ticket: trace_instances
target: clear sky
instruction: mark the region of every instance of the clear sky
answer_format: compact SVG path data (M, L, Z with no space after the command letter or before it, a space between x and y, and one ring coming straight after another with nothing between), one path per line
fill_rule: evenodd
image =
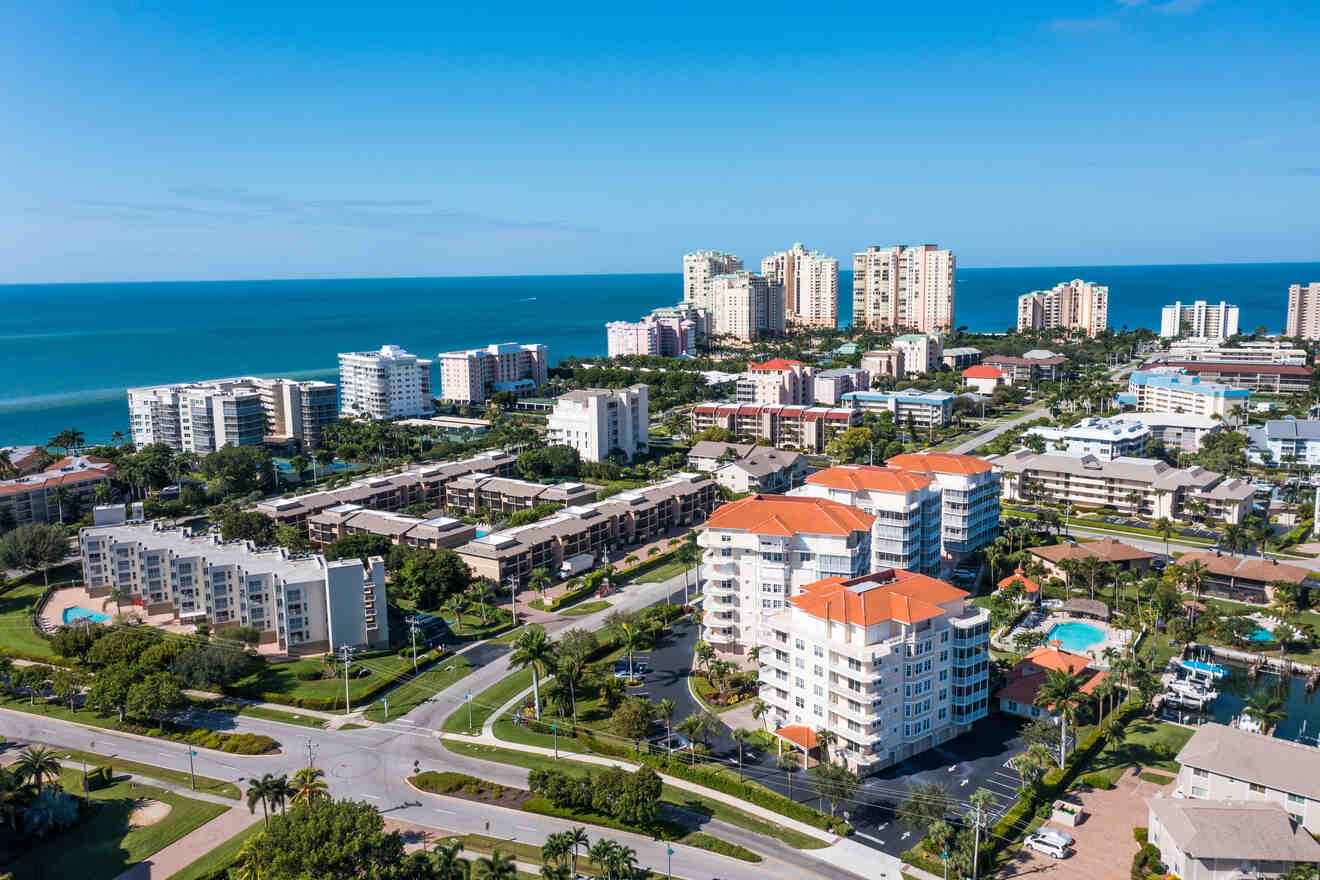
M364 3L0 0L0 282L679 271L682 251L704 247L732 250L750 262L799 240L843 259L870 244L937 242L953 249L964 266L990 266L1320 260L1320 3L1210 0L1060 0L1018 4L955 0L937 4L691 3Z

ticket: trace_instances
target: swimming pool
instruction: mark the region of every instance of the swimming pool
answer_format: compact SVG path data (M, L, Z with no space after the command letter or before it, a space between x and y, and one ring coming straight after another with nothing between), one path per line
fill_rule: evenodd
M1256 642L1267 642L1273 640L1273 635L1268 629L1260 628L1246 634L1245 639Z
M65 608L62 614L62 621L65 625L81 620L86 619L94 623L102 623L111 620L110 616L77 606Z
M1070 621L1054 625L1047 634L1047 644L1056 640L1060 642L1063 650L1074 652L1081 652L1105 640L1105 632L1097 627L1086 623Z

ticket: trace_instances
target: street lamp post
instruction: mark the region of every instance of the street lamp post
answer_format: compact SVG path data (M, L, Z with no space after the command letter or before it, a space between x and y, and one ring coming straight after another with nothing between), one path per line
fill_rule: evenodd
M191 787L195 792L196 788L194 758L198 754L193 748L189 747L188 751L190 770Z

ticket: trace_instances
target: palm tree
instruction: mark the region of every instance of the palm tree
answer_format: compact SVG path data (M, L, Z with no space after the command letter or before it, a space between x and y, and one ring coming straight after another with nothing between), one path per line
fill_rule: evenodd
M1077 679L1066 672L1051 669L1047 671L1046 680L1041 684L1034 702L1035 705L1049 707L1060 714L1061 725L1059 759L1059 767L1063 768L1066 758L1067 727L1071 720L1075 725L1077 710L1084 697Z
M1112 709L1112 699L1119 694L1119 687L1112 678L1107 677L1092 691L1092 696L1097 702L1098 706L1102 706L1101 711L1101 719L1106 718Z
M1223 542L1231 552L1239 552L1247 545L1248 541L1245 531L1241 525L1230 523L1224 527L1223 534Z
M562 863L567 857L570 847L567 838L567 833L550 833L541 848L541 856L544 863Z
M767 725L767 721L770 711L770 706L764 700L757 698L753 704L752 709L752 719L761 721L764 729Z
M39 794L43 791L48 780L52 783L60 777L62 765L54 752L42 746L30 746L21 752L18 760L14 766L14 771L18 776L34 786Z
M837 735L823 726L815 731L815 735L827 763L832 763L832 759L830 753L830 748L837 739Z
M599 866L604 872L608 873L607 866L613 856L614 852L619 846L616 842L601 837L595 844L591 846L587 853L588 858Z
M462 596L455 594L449 597L442 605L444 611L452 617L454 621L455 633L460 635L462 626L462 616L467 606L467 602Z
M1193 591L1195 599L1199 601L1202 587L1207 574L1206 566L1197 560L1193 560L1181 566L1182 570L1182 580L1185 587Z
M1266 690L1257 690L1245 701L1244 712L1260 723L1265 734L1269 735L1277 725L1287 718L1288 714L1282 699Z
M793 772L798 769L800 762L799 756L796 751L790 750L779 755L777 761L777 766L786 773L789 799L792 799L792 792Z
M1269 584L1267 590L1271 597L1271 603L1270 608L1282 617L1287 618L1301 610L1302 603L1305 597L1305 589L1302 585L1285 581L1276 581Z
M494 599L494 589L490 582L479 578L470 585L467 592L470 598L478 603L483 624L487 623L487 603Z
M296 790L290 783L287 775L281 775L275 778L268 794L271 808L282 811L289 800L296 794Z
M578 848L585 850L591 845L584 827L576 826L565 832L565 839L569 845L570 869L573 877L577 877Z
M10 451L6 449L0 449L0 479L4 479L9 477L17 471L12 462L12 456Z
M15 772L11 772L4 768L0 768L0 821L7 822L13 831L17 832L17 819L22 810L20 806L20 801L26 793L22 778Z
M676 553L676 558L684 566L685 590L685 598L689 597L689 576L694 565L700 560L701 552L697 544L697 535L695 531L689 531L684 537L683 542Z
M672 699L666 698L661 700L657 707L657 715L664 721L666 729L666 742L668 745L672 737L672 721L676 707Z
M267 773L260 779L250 777L247 781L248 786L246 796L246 802L249 807L250 813L255 813L255 807L258 802L263 806L263 820L267 829L269 826L270 794L274 791L276 779L272 774Z
M650 643L649 634L630 622L625 621L618 626L615 639L616 646L623 649L627 653L630 676L633 668L633 657L634 651L644 648Z
M1167 517L1162 516L1153 523L1154 531L1163 538L1165 547L1165 555L1169 556L1169 540L1174 531L1174 523Z
M532 673L535 715L539 721L541 712L539 685L540 677L554 662L556 650L541 626L533 624L524 629L514 644L514 649L510 657L510 663L517 668L530 668Z
M575 727L577 722L576 707L576 689L582 682L585 675L585 660L580 656L569 654L559 654L556 663L556 679L568 689L571 715Z
M312 802L329 796L328 786L324 780L325 772L319 768L311 767L300 768L294 775L293 780L294 793L290 801L295 804Z
M474 865L475 870L474 876L483 880L515 880L517 872L514 858L495 849L490 856L479 858Z
M539 873L540 880L572 880L568 866L561 864L544 863Z
M545 589L553 582L548 568L543 567L539 567L532 570L529 575L528 584L529 589L540 592L543 603L545 600Z
M684 734L688 739L690 744L689 748L693 758L693 762L695 765L695 745L703 730L704 725L698 713L692 713L681 721L677 726L680 733Z
M1053 763L1053 755L1048 747L1037 742L1012 759L1013 768L1019 773L1024 791L1038 782Z
M64 512L69 496L69 489L65 486L61 484L58 484L50 491L57 507L59 520L62 525Z
M752 735L747 729L739 727L731 731L731 737L736 743L738 750L738 763L739 781L742 782L743 758L743 753L744 747Z
M466 880L467 874L467 862L459 857L459 853L464 849L462 840L453 840L447 843L439 843L434 847L432 854L435 873L435 880Z
M114 586L110 591L110 596L116 604L116 615L120 612L122 602L130 597L129 591L119 586Z

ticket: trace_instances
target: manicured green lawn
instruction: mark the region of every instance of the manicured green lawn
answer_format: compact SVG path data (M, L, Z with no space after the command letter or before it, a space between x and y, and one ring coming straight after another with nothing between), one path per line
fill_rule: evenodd
M71 828L25 846L0 848L0 872L10 872L17 878L45 879L112 880L129 867L147 858L225 811L225 806L184 797L155 787L123 781L91 794L92 808ZM171 810L160 822L140 828L129 829L129 820L135 801L141 797L169 803ZM81 772L65 768L60 781L67 792L81 795Z
M671 560L655 567L637 576L634 582L643 583L658 583L683 574L689 567L677 560Z
M563 609L557 613L567 616L579 616L591 614L609 608L611 603L605 600L592 600L573 605Z
M478 733L492 714L518 694L532 685L531 669L517 670L485 690L473 695L470 708L471 718L469 719L469 706L462 706L445 719L441 730L452 733ZM473 726L469 730L469 720Z
M110 765L114 774L129 774L146 777L179 786L189 787L192 783L192 779L186 770L174 769L128 761L120 758L72 749L60 749L56 753L59 757L79 761L85 758L89 769L99 765ZM196 776L196 790L237 800L241 797L241 791L235 784L221 780L203 776ZM180 764L186 767L186 754L180 750Z
M189 700L198 708L313 728L322 729L325 725L324 719L318 716L302 715L292 710L288 711L272 709L261 706L257 706L226 699L209 701L193 699Z
M389 720L385 713L385 700L388 700L389 718L397 718L405 714L446 688L470 674L472 670L470 663L463 656L454 656L441 661L414 678L393 689L375 702L366 712L366 718L377 723Z
M1091 772L1101 772L1115 780L1128 767L1134 764L1155 768L1176 774L1179 766L1173 758L1192 736L1195 731L1177 725L1145 719L1138 719L1128 724L1122 741L1110 742L1093 761Z
M205 854L180 871L170 876L167 880L203 880L228 867L237 857L246 841L263 830L263 822L258 817L253 824Z
M236 683L236 689L245 696L260 700L263 693L274 693L293 698L333 699L344 695L343 664L337 663L337 677L300 680L298 675L319 672L325 665L320 657L309 657L286 663L271 663ZM398 657L394 652L376 651L355 656L350 677L350 700L356 700L360 694L381 680L398 671L411 668L413 660Z
M45 589L38 574L34 584L28 576L22 579L27 581L0 593L0 631L3 635L3 643L6 647L34 654L53 656L49 643L39 637L31 630L30 621L36 603Z

